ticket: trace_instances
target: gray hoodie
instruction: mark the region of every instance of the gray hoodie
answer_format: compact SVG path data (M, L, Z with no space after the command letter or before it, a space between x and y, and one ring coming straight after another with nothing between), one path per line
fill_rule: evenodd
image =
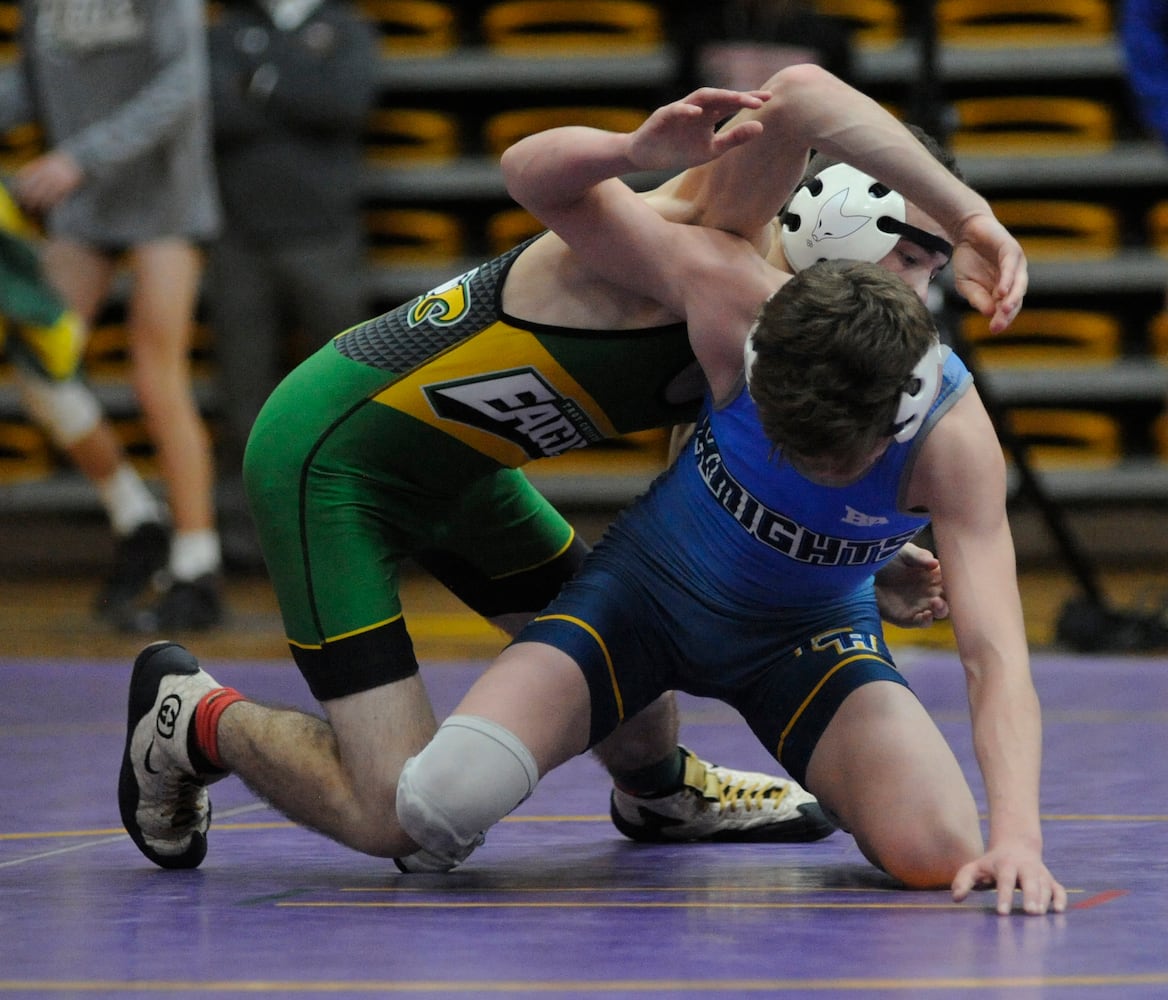
M181 236L202 242L218 230L219 210L211 151L209 87L203 0L23 0L22 64L0 70L0 129L31 119L41 123L49 146L72 154L87 175L82 187L53 210L47 223L51 233L117 249L163 236Z

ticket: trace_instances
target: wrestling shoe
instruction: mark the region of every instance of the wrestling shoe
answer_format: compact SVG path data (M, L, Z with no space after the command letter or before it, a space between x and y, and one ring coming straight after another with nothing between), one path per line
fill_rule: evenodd
M162 868L196 868L205 856L212 808L206 786L225 776L226 772L211 770L198 771L192 764L188 743L195 707L205 694L220 687L185 648L170 642L157 642L142 649L135 662L130 682L127 734L118 787L119 808L124 827L144 855Z
M155 635L159 633L208 629L221 624L223 617L220 579L214 574L206 574L191 581L173 580L152 604L135 610L123 617L119 624L122 631L144 635Z
M685 760L683 788L677 792L655 796L636 796L614 786L610 804L611 819L618 830L634 841L652 843L695 841L726 842L809 842L824 838L835 830L815 798L794 781L760 773L734 770L707 763L683 747Z
M117 540L112 570L95 599L94 609L97 616L109 620L119 620L149 584L156 573L166 566L169 556L169 533L163 525L157 522L145 522L130 534Z

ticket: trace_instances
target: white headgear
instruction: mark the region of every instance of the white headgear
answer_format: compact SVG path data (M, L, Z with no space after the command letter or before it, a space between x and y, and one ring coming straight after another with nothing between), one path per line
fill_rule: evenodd
M744 375L748 390L752 377L752 372L754 363L757 359L757 354L754 344L754 333L758 325L757 320L749 331L743 347L744 367Z
M892 436L897 443L903 443L912 439L920 429L936 397L940 385L945 358L945 350L938 340L929 347L914 367L901 396L891 430Z
M789 264L797 272L821 260L848 259L875 263L888 254L899 241L906 216L904 197L847 163L838 163L824 169L797 189L783 214L781 233L782 245Z
M901 237L907 237L926 251L952 257L954 248L946 239L907 223L904 197L873 178L844 162L826 168L797 188L782 216L781 240L788 263L797 272L819 261L841 259L877 263L896 246Z

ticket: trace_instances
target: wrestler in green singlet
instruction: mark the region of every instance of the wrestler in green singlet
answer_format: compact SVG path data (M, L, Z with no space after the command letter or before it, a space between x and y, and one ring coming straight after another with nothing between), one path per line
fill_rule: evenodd
M293 371L269 398L252 431L244 464L248 493L294 657L316 697L323 701L355 693L411 675L417 667L398 596L398 566L411 556L485 617L540 610L575 571L586 550L564 518L532 487L517 466L618 435L691 421L701 394L684 324L629 330L570 329L525 322L502 312L502 288L509 270L529 241L406 304L344 332Z

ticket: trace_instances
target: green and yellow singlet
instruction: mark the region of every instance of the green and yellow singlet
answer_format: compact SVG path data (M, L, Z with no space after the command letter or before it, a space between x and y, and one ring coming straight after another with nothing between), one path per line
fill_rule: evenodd
M536 324L506 316L501 307L503 281L526 243L392 311L346 331L332 342L341 355L396 375L373 399L458 439L509 468L618 435L685 422L695 415L701 392L692 388L694 361L683 324L617 331L574 329Z

